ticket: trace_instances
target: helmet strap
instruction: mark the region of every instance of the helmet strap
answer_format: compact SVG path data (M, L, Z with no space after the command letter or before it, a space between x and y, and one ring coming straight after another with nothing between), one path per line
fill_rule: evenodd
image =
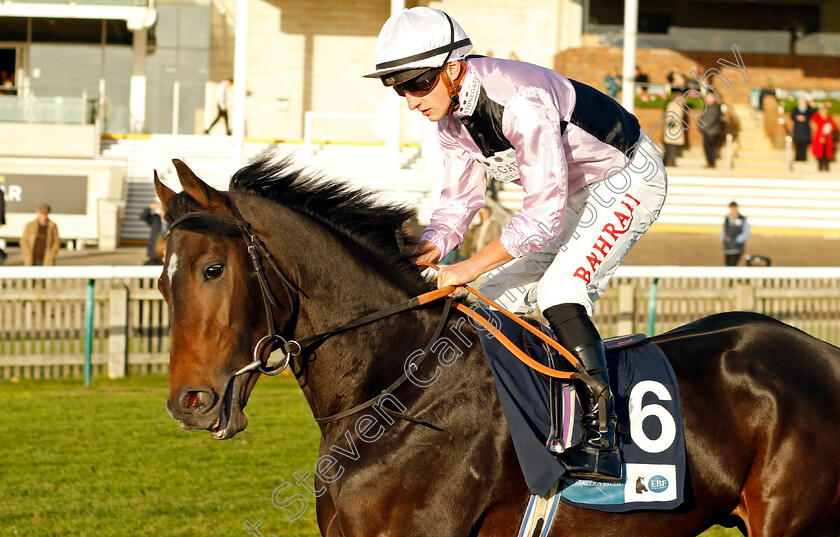
M458 76L453 80L449 77L448 69L445 64L441 78L441 79L447 89L451 102L447 115L456 111L460 107L459 95L464 77L466 72L466 64L464 60L458 60L460 67Z

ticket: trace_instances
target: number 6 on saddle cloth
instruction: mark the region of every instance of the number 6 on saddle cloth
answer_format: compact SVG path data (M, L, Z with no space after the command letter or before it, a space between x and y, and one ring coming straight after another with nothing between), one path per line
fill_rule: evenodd
M574 505L611 512L620 512L638 509L673 509L682 503L685 471L685 447L678 388L673 370L659 347L641 335L613 338L605 341L607 360L619 424L619 439L624 459L624 479L616 484L586 480L568 480L563 477L565 470L545 445L553 434L567 447L576 443L580 433L580 416L576 410L573 388L562 379L549 379L511 356L508 350L489 331L478 329L480 339L489 364L522 471L529 489L535 495L544 496L559 479L563 479L560 488L561 500ZM571 368L570 364L541 340L498 312L479 308L478 313L485 317L509 339L519 345L535 360L554 369ZM550 409L551 401L563 400L563 408ZM531 322L552 338L550 328ZM563 397L553 397L552 390L563 390ZM558 418L551 424L552 414Z

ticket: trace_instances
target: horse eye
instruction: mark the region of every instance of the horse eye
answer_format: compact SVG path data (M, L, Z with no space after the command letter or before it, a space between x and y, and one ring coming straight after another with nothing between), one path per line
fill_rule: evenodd
M217 264L208 267L205 269L204 276L204 280L211 280L219 278L222 274L225 267L221 264Z

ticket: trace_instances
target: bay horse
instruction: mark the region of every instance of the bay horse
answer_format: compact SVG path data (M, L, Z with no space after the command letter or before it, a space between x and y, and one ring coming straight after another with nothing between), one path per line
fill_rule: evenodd
M215 438L229 439L247 426L244 408L260 374L278 368L263 355L279 346L320 426L321 440L313 490L317 491L317 518L322 536L480 537L516 535L529 496L476 330L458 311L444 315L445 303L436 301L333 333L335 328L432 289L405 254L403 225L414 213L404 205L382 203L374 193L323 180L275 159L263 158L235 173L227 193L208 186L181 161L174 161L183 191L177 194L155 178L155 187L171 227L159 288L170 309L171 341L168 411L187 430L208 430ZM840 421L840 349L771 318L755 313L738 312L714 315L652 338L666 354L678 378L685 430L687 466L685 502L676 510L612 514L560 504L550 536L695 536L714 524L736 527L750 537L791 536L836 536L840 531L840 450L833 426ZM407 359L441 333L441 318L447 331L458 330L464 339L461 351L424 362L412 372L426 383L396 382L407 373ZM340 449L347 456L329 458Z

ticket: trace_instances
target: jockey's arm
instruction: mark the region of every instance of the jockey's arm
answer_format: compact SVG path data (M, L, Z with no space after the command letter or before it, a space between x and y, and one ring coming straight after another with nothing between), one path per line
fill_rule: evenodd
M451 285L458 285L467 284L473 281L481 275L515 258L506 250L499 239L495 239L470 259L441 268L438 277L438 289Z

